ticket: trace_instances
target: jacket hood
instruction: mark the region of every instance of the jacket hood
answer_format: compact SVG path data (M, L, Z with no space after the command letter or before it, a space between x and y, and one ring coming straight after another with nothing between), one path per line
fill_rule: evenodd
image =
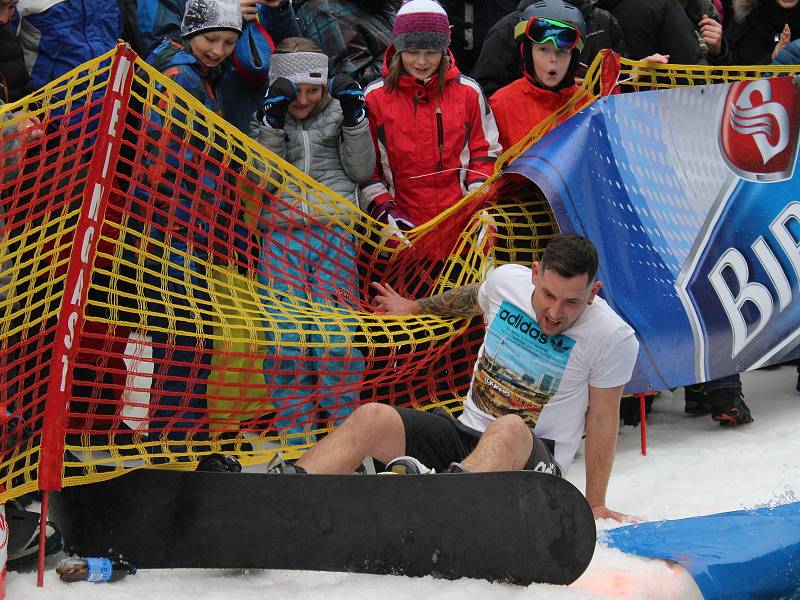
M385 79L389 73L389 66L397 52L393 43L387 49L384 58L382 70L382 75ZM461 73L456 64L455 59L451 51L448 48L448 54L450 61L448 69L445 75L446 80L454 79ZM438 82L438 75L435 75L425 82L425 87L434 87ZM411 81L416 81L411 77L405 74L400 76L400 81L406 80Z
M732 0L732 7L734 18L738 21L745 19L750 12L755 9L765 5L765 0ZM793 12L799 10L800 6L792 9L785 9ZM766 2L775 2L775 0L766 0Z
M161 70L168 65L187 65L200 64L196 57L191 53L191 49L184 40L172 39L166 38L153 50L151 63L157 69Z
M734 16L737 20L741 20L745 18L752 10L755 6L757 0L732 0L732 7Z

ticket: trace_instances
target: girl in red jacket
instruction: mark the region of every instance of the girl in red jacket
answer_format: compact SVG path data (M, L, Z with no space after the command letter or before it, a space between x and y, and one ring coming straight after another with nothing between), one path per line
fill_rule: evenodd
M450 42L450 26L445 10L433 0L409 0L398 12L393 29L393 43L387 50L384 60L383 77L366 88L366 103L370 125L378 159L373 177L360 186L361 206L375 218L388 224L392 230L406 230L426 222L453 205L492 174L494 162L500 153L497 128L487 101L478 84L460 73L448 49Z

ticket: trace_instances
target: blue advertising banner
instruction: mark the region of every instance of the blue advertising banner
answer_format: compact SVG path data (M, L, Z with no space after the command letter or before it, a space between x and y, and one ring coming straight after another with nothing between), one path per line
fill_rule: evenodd
M599 248L603 296L635 330L640 342L639 362L627 392L656 390L704 381L800 356L800 194L800 175L795 168L800 134L800 83L795 76L611 96L592 104L544 137L505 169L528 178L543 190L563 231L573 231L589 237Z

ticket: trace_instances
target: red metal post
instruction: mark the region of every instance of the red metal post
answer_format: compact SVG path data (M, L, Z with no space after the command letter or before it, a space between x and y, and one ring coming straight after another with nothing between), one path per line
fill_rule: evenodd
M37 587L43 587L45 553L46 541L47 517L49 506L49 491L43 491L42 496L40 523L38 558Z
M641 452L644 457L647 453L647 445L646 440L647 434L646 411L646 394L642 393L638 394L640 405L640 424L641 446Z
M100 232L117 164L128 109L135 54L126 44L120 42L113 57L97 130L93 156L89 165L84 190L83 203L75 231L53 347L52 359L45 407L39 468L39 489L44 491L41 518L38 585L43 584L44 552L44 539L47 517L47 491L61 489L66 414L72 386L72 368L78 348L84 317L84 309Z
M6 596L7 559L7 554L9 538L9 531L8 522L5 515L6 504L0 504L0 600L5 600ZM5 487L0 483L0 492L5 492Z

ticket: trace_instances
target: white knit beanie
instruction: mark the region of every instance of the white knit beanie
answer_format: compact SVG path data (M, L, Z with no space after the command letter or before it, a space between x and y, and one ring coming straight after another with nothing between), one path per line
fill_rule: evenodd
M187 0L184 16L181 25L182 37L187 38L207 30L230 30L242 34L243 21L241 13L239 0Z

